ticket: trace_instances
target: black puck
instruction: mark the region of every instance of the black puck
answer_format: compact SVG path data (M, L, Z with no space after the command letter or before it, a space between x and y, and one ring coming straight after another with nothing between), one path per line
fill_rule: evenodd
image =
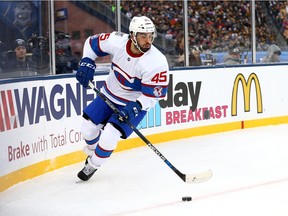
M188 196L184 196L183 198L182 196L182 201L191 201L192 199L192 197Z

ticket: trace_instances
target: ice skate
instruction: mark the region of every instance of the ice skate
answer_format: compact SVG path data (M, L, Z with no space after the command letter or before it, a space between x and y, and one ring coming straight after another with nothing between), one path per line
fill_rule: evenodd
M83 169L79 172L77 176L83 181L88 181L93 175L97 170L99 168L91 164L90 157L91 156L88 156L85 161L85 165Z

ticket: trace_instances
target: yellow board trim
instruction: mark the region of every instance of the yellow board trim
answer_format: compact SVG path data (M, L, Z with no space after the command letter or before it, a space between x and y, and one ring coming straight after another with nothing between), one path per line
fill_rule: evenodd
M166 142L174 140L204 135L248 128L288 123L288 116L283 116L272 118L251 120L240 122L236 122L213 125L185 129L155 134L146 136L147 138L153 145L159 143ZM45 160L23 168L0 177L0 192L1 192L18 183L35 177L62 167L83 161L86 157L82 151L78 151L63 155L62 155L50 160ZM115 152L118 152L134 148L140 147L146 144L138 137L125 140L119 142Z

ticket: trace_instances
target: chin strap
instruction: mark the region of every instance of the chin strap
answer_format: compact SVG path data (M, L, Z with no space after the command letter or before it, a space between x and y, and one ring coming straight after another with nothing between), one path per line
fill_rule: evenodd
M143 52L138 44L136 39L136 36L133 36L131 37L131 41L132 41L132 43L135 45L136 48L137 48L140 52L144 54L145 52ZM134 38L133 40L132 37ZM135 39L135 40L134 40Z
M140 46L139 46L137 41L136 38L137 32L133 32L132 34L131 32L131 40L132 42L139 51L144 54L146 52L142 51L142 50ZM155 38L153 36L152 44Z

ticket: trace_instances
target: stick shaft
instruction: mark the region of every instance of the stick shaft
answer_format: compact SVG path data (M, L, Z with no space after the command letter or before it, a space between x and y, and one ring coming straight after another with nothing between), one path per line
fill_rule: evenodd
M186 179L186 175L182 173L166 159L166 157L152 144L139 130L128 120L124 118L125 123L142 139L149 148L153 150L155 154L159 156L171 170L172 169L185 183ZM102 98L107 105L117 114L121 113L120 112L108 98L101 92L96 88L92 82L89 82L89 86L95 91L98 96Z

